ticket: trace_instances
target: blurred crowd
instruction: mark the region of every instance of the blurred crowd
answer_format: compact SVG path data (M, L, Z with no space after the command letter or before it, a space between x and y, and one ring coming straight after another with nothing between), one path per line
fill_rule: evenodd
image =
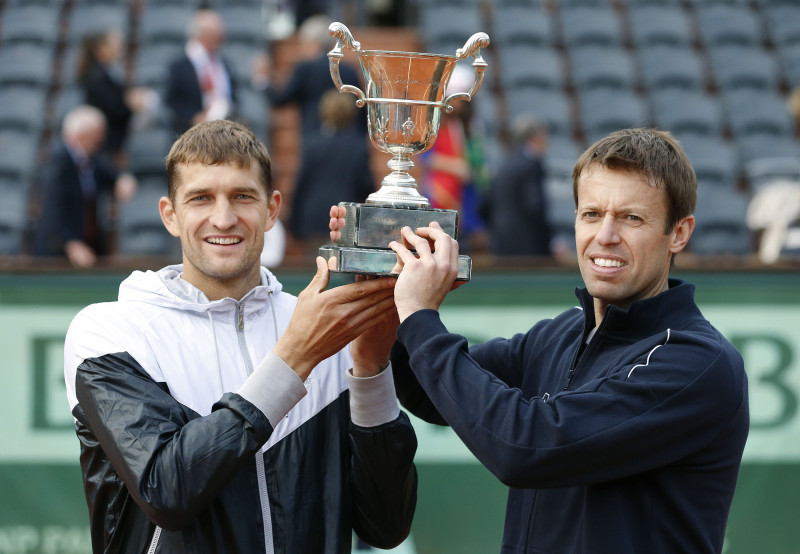
M280 265L287 255L311 256L327 239L327 207L341 201L361 202L379 185L385 166L375 162L376 152L367 135L366 109L355 108L355 96L336 92L326 55L333 45L327 26L336 18L356 25L404 29L415 39L414 22L422 19L423 6L404 1L309 2L243 2L237 13L249 14L256 24L229 17L235 9L208 3L182 9L181 44L154 31L145 14L168 7L142 1L132 2L129 14L140 14L139 31L107 25L81 35L78 52L60 67L79 92L59 111L58 130L44 143L42 161L33 178L30 196L30 219L18 252L52 261L65 260L74 267L91 267L113 255L174 256L179 254L159 222L155 202L165 186L163 160L173 139L197 122L225 118L246 122L269 147L276 169L291 177L283 183L287 206L266 244L263 260L266 265ZM460 244L464 253L554 263L571 259L571 178L561 136L557 136L558 153L551 157L554 123L533 110L499 116L484 108L503 90L500 78L487 80L472 102L454 101L454 111L443 115L435 145L415 160L420 191L430 199L432 207L458 210ZM722 239L741 243L719 253L744 252L766 263L793 258L800 249L800 184L779 174L774 187L762 187L750 197L737 236L719 227ZM286 106L294 106L298 114L295 146L274 139L273 115ZM469 66L458 64L448 84L448 94L469 90L474 76ZM787 96L787 109L794 117L795 132L800 133L800 86ZM364 88L364 78L353 64L342 63L342 82ZM290 61L274 57L281 40L292 43ZM248 25L261 33L251 40L243 30ZM462 29L464 37L483 29ZM775 217L774 205L782 208L780 217ZM428 47L423 35L420 48Z

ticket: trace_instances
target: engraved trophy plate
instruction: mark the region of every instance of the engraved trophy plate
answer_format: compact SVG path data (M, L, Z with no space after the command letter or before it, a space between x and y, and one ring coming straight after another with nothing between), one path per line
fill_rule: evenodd
M400 230L404 225L416 229L436 220L449 235L457 239L458 214L456 210L432 209L428 200L418 190L416 181L408 172L415 165L409 157L428 151L435 142L443 110L452 111L452 100L470 101L481 85L487 64L480 55L480 48L488 46L490 38L484 32L476 33L452 56L422 53L370 50L363 50L345 25L337 22L330 25L329 31L337 40L336 46L328 54L333 81L341 92L348 92L357 95L356 106L367 107L369 137L380 151L393 155L387 165L391 171L382 181L380 188L369 196L364 204L340 203L346 210L346 226L337 245L320 247L320 254L327 259L336 258L338 272L385 275L395 266L396 256L388 246L389 241L401 239ZM446 96L446 88L458 60L473 56L474 80L469 91ZM343 46L353 50L357 55L366 85L364 91L355 86L343 84L339 71ZM459 256L459 280L469 280L471 273L471 261L468 256Z

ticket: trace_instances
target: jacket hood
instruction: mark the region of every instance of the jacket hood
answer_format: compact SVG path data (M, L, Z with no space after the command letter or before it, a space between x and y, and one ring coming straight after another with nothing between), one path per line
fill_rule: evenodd
M165 267L157 271L135 271L121 283L118 297L120 301L138 301L162 307L200 312L205 312L230 305L231 298L210 301L204 293L186 281L181 278L183 268L182 263ZM266 302L270 293L276 294L282 291L282 286L275 276L268 270L261 266L261 283L245 295L242 300Z

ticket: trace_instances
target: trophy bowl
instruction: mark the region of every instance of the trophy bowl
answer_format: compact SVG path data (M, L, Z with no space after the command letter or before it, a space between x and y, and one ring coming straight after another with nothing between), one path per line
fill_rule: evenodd
M374 50L363 50L345 25L334 21L329 28L330 34L337 39L336 46L328 54L333 81L340 91L353 93L358 97L357 106L367 106L369 135L372 142L379 150L393 155L387 164L392 171L383 179L380 189L368 197L367 203L397 206L429 207L429 200L419 193L416 182L409 172L414 165L409 156L422 153L431 148L436 139L443 110L452 111L451 101L458 99L469 101L481 86L487 64L480 55L480 48L488 46L490 37L485 33L476 33L469 38L464 47L457 50L455 56L421 53ZM343 84L339 71L343 47L348 47L356 53L364 78L366 93L355 86ZM474 80L469 91L445 96L446 89L457 62L473 55Z
M413 229L426 226L435 220L451 237L456 238L458 223L458 210L432 209L428 199L419 192L416 181L409 172L414 166L411 156L423 153L432 147L437 137L443 110L451 113L453 100L470 101L481 85L487 65L480 54L480 48L488 46L490 37L484 32L474 33L453 56L424 53L372 50L363 50L344 24L336 22L330 25L329 32L338 42L328 54L332 79L340 92L357 95L356 106L367 107L368 130L371 142L381 151L392 155L387 164L391 172L384 177L378 190L368 196L365 203L339 203L346 209L345 226L337 245L320 247L320 255L329 260L334 257L337 272L376 275L390 275L397 258L388 245L391 240L402 241L400 231L406 225ZM447 86L458 61L473 56L474 79L469 91L446 95ZM356 53L365 83L365 91L342 82L339 67L345 46ZM470 280L472 262L468 256L460 255L458 280Z

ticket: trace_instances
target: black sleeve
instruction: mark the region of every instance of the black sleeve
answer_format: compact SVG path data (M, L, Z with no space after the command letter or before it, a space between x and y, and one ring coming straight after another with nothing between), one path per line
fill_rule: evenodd
M197 514L210 504L224 486L252 457L269 438L272 428L266 417L254 406L235 393L227 393L213 406L211 415L201 417L179 403L151 378L128 353L117 353L86 360L78 368L75 387L79 404L72 413L94 433L99 444L138 505L153 522L168 530L180 529L191 523Z
M352 454L351 479L354 502L353 527L358 536L371 545L383 549L390 549L398 545L409 535L417 498L417 475L413 460L417 445L416 436L407 415L401 412L396 420L376 427L362 427L350 424L350 442Z

